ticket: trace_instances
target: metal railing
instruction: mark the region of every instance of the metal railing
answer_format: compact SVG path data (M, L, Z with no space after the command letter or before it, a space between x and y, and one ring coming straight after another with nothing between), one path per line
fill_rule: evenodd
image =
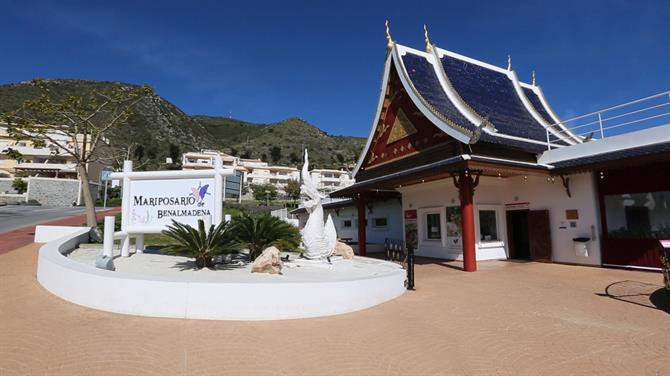
M386 259L389 261L395 262L401 265L406 270L407 276L405 283L405 287L409 290L414 290L415 285L414 282L414 250L410 247L405 247L404 241L399 239L390 239L386 238L385 243Z
M578 139L578 142L587 142L591 140L596 140L640 130L670 124L670 90L636 100L558 122L551 125L546 132L548 151L560 144L565 144L565 139L572 140Z

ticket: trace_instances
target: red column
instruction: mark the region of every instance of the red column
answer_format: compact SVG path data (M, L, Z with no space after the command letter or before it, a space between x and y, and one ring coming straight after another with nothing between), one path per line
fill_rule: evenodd
M473 203L474 188L475 184L473 182L472 177L468 170L460 172L458 185L460 196L461 215L462 223L463 251L463 257L464 271L469 272L474 272L477 268L476 261L475 238L475 225Z
M365 197L363 193L359 193L356 202L357 209L358 215L358 236L359 256L366 256L366 212Z

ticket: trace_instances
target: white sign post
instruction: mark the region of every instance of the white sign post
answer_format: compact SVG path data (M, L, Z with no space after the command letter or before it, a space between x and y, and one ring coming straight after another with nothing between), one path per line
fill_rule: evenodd
M134 237L137 252L142 252L144 247L144 234L159 233L174 221L195 226L198 220L203 218L216 226L223 220L224 176L234 175L234 168L224 168L220 156L214 159L214 169L194 170L132 172L132 161L124 161L123 172L112 173L110 178L122 180L122 216L121 231L115 232L113 237L122 241L121 256L125 257L129 256L130 238ZM105 237L105 249L111 249L106 235ZM105 226L105 233L113 230Z

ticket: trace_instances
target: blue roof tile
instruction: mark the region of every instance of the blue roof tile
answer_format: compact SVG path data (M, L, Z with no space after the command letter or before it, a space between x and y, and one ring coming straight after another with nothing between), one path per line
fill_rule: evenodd
M515 89L513 84L506 74L472 63L446 55L440 58L444 69L454 88L469 106L482 117L487 117L500 133L540 141L546 141L546 129L536 121L524 106Z
M428 104L450 121L468 130L472 131L476 128L452 103L442 88L433 66L426 58L415 54L407 53L402 58L404 64L407 72L412 83L418 92Z
M539 97L533 90L529 88L523 87L524 93L531 103L534 108L549 125L554 124L555 122L544 106L543 106Z

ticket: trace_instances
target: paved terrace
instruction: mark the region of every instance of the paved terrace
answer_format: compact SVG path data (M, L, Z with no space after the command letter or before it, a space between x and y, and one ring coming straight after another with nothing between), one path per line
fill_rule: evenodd
M101 312L67 303L45 291L35 279L37 245L32 244L0 256L0 375L231 375L438 375L457 374L480 375L564 375L568 374L655 375L670 374L670 316L667 312L667 299L659 293L662 275L654 273L535 263L482 262L478 273L464 273L450 264L425 263L416 267L418 289L388 303L361 312L326 318L273 322L228 322L143 318ZM602 295L610 285L609 292L622 300Z

